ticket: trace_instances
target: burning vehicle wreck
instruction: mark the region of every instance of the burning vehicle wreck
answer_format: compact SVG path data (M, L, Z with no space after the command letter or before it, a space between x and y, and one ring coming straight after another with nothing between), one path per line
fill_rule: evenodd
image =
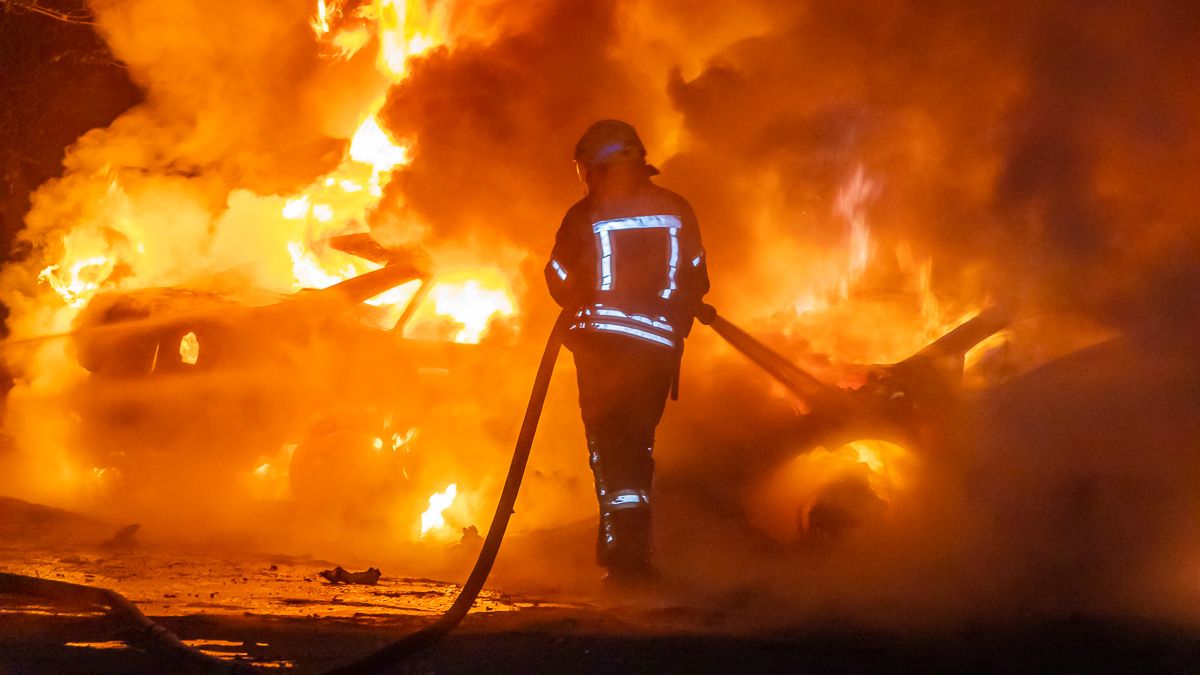
M1012 320L1000 309L991 309L974 316L908 358L893 364L839 364L841 379L855 379L854 386L843 388L829 383L789 361L724 319L713 315L712 325L723 338L784 385L804 408L791 433L791 447L805 450L798 457L785 450L773 463L788 465L781 469L773 467L788 505L797 505L794 531L776 532L783 541L797 540L818 546L831 544L861 524L879 522L885 513L895 473L903 473L906 462L946 458L965 405L963 384L966 354L1005 328ZM787 506L770 502L765 508L778 514L788 512ZM827 362L829 357L810 353L806 358ZM796 477L797 470L808 479Z
M411 438L433 399L431 379L444 380L465 362L454 355L473 346L444 341L407 339L402 333L435 282L410 256L389 253L364 234L337 237L331 245L371 256L385 266L319 290L306 289L267 305L249 305L222 294L174 288L148 289L96 295L81 311L72 339L79 363L90 373L69 395L81 420L81 438L106 438L100 448L107 453L91 457L92 463L136 484L138 471L154 473L171 464L182 474L209 466L245 465L263 455L262 448L284 448L281 467L253 464L258 475L272 469L289 478L289 493L303 500L329 502L328 486L361 481L361 489L397 489L404 481L387 480L409 469L374 460L374 472L359 459L380 454L386 441L388 458ZM404 284L418 284L391 327L377 328L363 302ZM229 448L211 448L213 430L245 418L245 409L253 409L253 429L243 429ZM381 357L389 362L389 378L376 377ZM195 456L179 457L185 447ZM240 448L241 458L227 456Z

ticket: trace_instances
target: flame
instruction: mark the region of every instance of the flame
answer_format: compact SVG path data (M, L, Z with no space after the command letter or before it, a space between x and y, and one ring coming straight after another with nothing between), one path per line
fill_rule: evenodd
M934 291L932 258L917 256L906 242L895 246L892 259L887 261L873 241L868 220L869 209L882 192L882 181L869 175L864 167L859 165L840 188L833 201L832 214L845 230L840 251L825 252L803 265L808 272L804 283L791 298L791 312L784 317L784 331L804 339L814 351L844 363L892 363L906 358L979 313L977 304L958 305L941 300ZM878 289L877 271L887 264L899 269Z
M889 501L896 492L906 489L911 478L905 470L905 464L910 454L905 448L892 442L876 439L854 441L847 444L838 451L849 457L851 452L854 461L867 467L870 472L869 480L874 491L880 498Z
M198 361L200 350L200 345L197 335L193 332L189 332L181 339L179 347L179 352L181 360L184 364L191 365L195 365Z
M328 247L329 237L368 231L367 217L376 210L393 173L411 162L410 141L390 137L375 117L384 100L381 95L365 111L338 166L298 192L281 198L278 223L260 226L262 246L277 246L279 254L262 249L249 255L256 282L267 291L297 291L307 288L323 288L380 268L379 264ZM66 307L51 322L58 331L70 325L77 311L99 292L162 285L177 285L203 269L184 269L157 250L176 241L141 224L154 216L141 213L138 195L127 195L114 175L98 198L93 221L83 223L63 236L61 257L40 272L38 280L54 291ZM379 44L378 71L394 83L407 76L407 59L448 41L449 3L428 3L421 0L375 0L348 11L343 0L317 0L311 24L317 40L338 42L369 27ZM432 310L418 310L411 324L443 325L447 320L456 325L453 334L428 328L424 333L465 342L480 342L492 317L516 313L512 277L493 265L457 265L454 275L441 278L431 294ZM420 284L414 282L390 290L366 302L380 308L375 318L381 328L393 327ZM282 255L290 262L290 274L280 275L281 266L253 259ZM230 261L230 265L245 264L246 254ZM246 200L280 199L247 194ZM480 252L478 260L491 253Z
M103 282L111 273L113 266L113 260L106 256L96 256L72 262L65 274L60 272L60 265L56 264L48 266L40 272L39 279L48 283L63 299L70 307L81 308L101 287Z
M913 486L915 470L915 458L906 448L893 442L877 439L863 439L834 448L819 447L800 455L777 471L750 499L747 510L753 522L778 540L786 542L797 540L810 526L809 517L814 507L831 496L842 498L842 505L850 508L861 507L866 511L879 506L887 508ZM839 493L838 488L846 485L861 486L859 490ZM849 501L845 501L845 494L851 495Z
M393 453L398 452L402 447L406 453L411 451L411 444L418 436L418 428L410 428L402 435L397 432L392 434L392 441L391 445Z
M290 491L290 466L298 445L291 443L280 445L279 451L272 455L261 455L257 458L258 464L249 473L250 479L246 485L250 494L259 499L268 499L275 500L287 498Z
M317 0L317 12L310 22L311 27L319 39L330 31L329 14L330 16L330 8L324 0ZM340 9L335 5L332 10L336 12Z
M377 18L378 37L380 42L380 51L377 66L381 72L389 73L395 80L403 79L407 73L407 62L409 57L421 54L447 41L449 3L433 3L432 10L426 0L376 0L371 7Z
M392 170L394 167L408 164L408 148L394 143L378 124L374 116L369 116L359 127L352 139L349 150L349 156L353 161L371 165L375 174ZM359 191L363 187L352 181L342 184L343 191L349 186L349 192Z
M443 492L436 492L428 498L429 508L421 516L421 536L423 537L433 529L445 527L446 523L443 513L454 501L457 495L457 483L452 483Z
M869 232L866 219L866 206L877 194L879 189L877 183L867 177L865 167L859 165L846 185L841 186L835 202L835 212L844 219L848 227L848 273L840 287L841 295L846 296L849 283L861 278L867 268L871 255Z
M423 0L375 0L360 5L349 17L345 16L343 0L317 0L316 11L309 23L317 39L324 45L330 46L333 54L339 58L350 58L375 38L379 47L376 68L395 82L401 80L407 75L407 63L409 58L426 52L448 41L451 3Z
M511 292L505 285L502 274L494 268L489 270L473 270L468 278L438 283L431 292L435 315L449 318L461 327L453 337L454 341L462 343L478 343L494 317L512 316L516 311Z
M66 305L74 309L81 308L113 278L117 263L111 242L99 230L82 228L68 232L62 239L63 252L59 263L48 265L38 275L38 280L47 283ZM110 193L115 188L110 184Z
M375 114L384 102L378 99L354 134L342 164L303 193L289 198L283 206L283 217L306 223L306 239L288 242L296 288L323 288L374 269L380 265L330 249L313 246L318 240L334 235L365 231L365 217L377 204L394 170L410 163L410 146L391 138L377 122ZM407 59L446 42L448 33L448 3L434 3L432 8L423 0L377 0L358 9L358 15L374 21L380 46L377 68L395 82L407 76ZM510 316L517 311L510 281L497 269L480 266L439 280L431 292L434 316L448 319L459 327L451 339L465 343L479 343L494 316ZM369 304L390 309L380 320L380 326L394 325L415 292L418 285L415 281L368 300ZM314 29L319 37L329 32L327 17L336 12L320 0ZM428 312L417 316L428 318Z

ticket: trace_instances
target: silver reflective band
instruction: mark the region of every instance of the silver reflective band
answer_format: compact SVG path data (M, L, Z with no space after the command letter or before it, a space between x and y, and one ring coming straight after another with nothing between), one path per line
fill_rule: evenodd
M677 229L682 226L681 221L677 215L650 215L600 221L593 224L593 232L598 234L604 232L631 229L643 229L664 228Z
M604 331L622 333L660 344L669 347L675 347L674 342L671 340L640 329L628 327L623 325L594 321L589 324L593 329Z
M649 497L644 491L636 490L623 490L613 493L612 497L608 499L607 504L610 510L616 510L628 508L638 508L649 505Z
M662 293L663 299L669 299L673 291L677 289L676 282L676 277L679 255L678 228L669 230L670 253L668 277L668 286Z
M567 274L565 270L557 261L552 259L551 264L553 268L556 272L560 279L564 281L567 279Z
M601 268L601 277L600 290L611 290L613 281L612 276L612 252L611 239L607 230L600 232L601 253L602 253L600 262Z
M619 310L599 308L595 310L596 315L609 317L626 319L642 323L650 326L654 328L668 332L673 332L673 327L667 323L665 317L660 317L658 321L651 318L640 314L627 314ZM590 314L591 310L585 310L585 314Z
M692 266L697 268L700 264L702 260L703 256L703 254L696 256L692 261Z
M672 255L670 265L671 269L666 293L663 297L669 297L669 291L675 289L674 271L678 261L678 243L677 232L683 226L679 217L672 215L651 215L601 221L593 223L593 232L598 236L601 250L600 265L600 290L611 290L613 286L613 277L612 260L613 254L611 233L615 231L634 229L667 229L670 237Z

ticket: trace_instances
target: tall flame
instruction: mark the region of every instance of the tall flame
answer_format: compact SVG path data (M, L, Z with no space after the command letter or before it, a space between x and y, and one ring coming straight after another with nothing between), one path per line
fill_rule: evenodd
M395 82L401 80L407 75L408 59L447 42L450 2L429 2L425 0L375 0L359 5L348 18L344 15L344 0L317 0L316 9L310 24L318 40L331 46L339 58L350 58L375 38L379 47L376 68Z
M435 493L428 498L429 508L421 516L421 536L423 537L433 529L444 527L446 522L443 514L453 503L457 495L457 484L452 482L444 491Z
M284 291L326 287L379 268L378 264L336 250L327 245L329 237L367 231L368 216L375 211L394 172L411 162L410 141L390 137L375 117L384 100L381 96L366 109L338 167L294 194L283 197L278 212L281 219L276 225L259 224L267 245L278 246L278 253L262 249L256 253L276 260L281 253L290 261L290 274L280 277L280 267L265 263L256 266L258 282L269 290ZM53 323L55 329L66 329L79 309L99 292L180 283L190 271L176 269L145 251L153 231L147 229L115 176L100 199L96 223L82 224L63 236L61 257L43 269L38 278L58 295L67 308ZM447 42L449 4L419 0L375 0L348 12L342 0L318 0L310 23L317 39L340 45L338 56L348 56L346 35L356 35L369 25L379 46L378 70L394 83L407 77L407 59ZM417 313L414 322L449 319L460 326L453 338L467 343L480 341L492 316L510 316L516 312L511 276L480 252L474 265L456 264L455 278L441 281L431 294L435 308ZM367 302L385 309L379 319L381 327L394 324L415 292L416 283L395 288ZM156 275L144 274L146 266L164 266ZM268 241L272 232L280 234L281 241ZM251 196L247 199L269 200L275 198Z
M791 303L791 323L786 329L804 338L813 349L842 362L885 363L902 360L979 313L979 306L956 306L939 299L933 290L933 267L931 258L918 258L906 243L894 248L894 263L899 272L889 283L899 280L903 288L886 288L890 293L876 293L871 287L873 272L887 261L872 239L868 218L869 208L882 192L881 182L859 165L839 189L833 201L832 215L844 228L841 250L809 265L804 286L796 292ZM886 325L889 330L880 330L879 325Z
M376 0L377 23L381 45L378 68L401 80L407 72L407 61L410 56L417 55L445 42L446 32L437 30L439 17L430 11L424 0Z

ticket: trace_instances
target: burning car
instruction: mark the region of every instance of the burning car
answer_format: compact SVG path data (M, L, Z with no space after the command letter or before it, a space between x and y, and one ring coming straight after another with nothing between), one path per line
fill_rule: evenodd
M97 471L112 473L131 485L152 485L171 475L203 476L208 484L221 485L238 478L272 486L258 491L267 498L288 495L300 501L357 504L411 476L419 462L410 448L419 435L440 432L418 426L445 397L435 395L468 360L475 345L407 337L404 332L436 283L416 253L385 250L367 235L350 235L333 239L333 247L377 262L382 267L322 289L309 289L265 303L248 299L251 295L163 287L97 294L80 313L73 339L76 358L89 374L69 395L81 423L81 442ZM400 286L410 292L393 324L379 328L379 310L363 302ZM156 476L157 480L138 480L138 474Z

